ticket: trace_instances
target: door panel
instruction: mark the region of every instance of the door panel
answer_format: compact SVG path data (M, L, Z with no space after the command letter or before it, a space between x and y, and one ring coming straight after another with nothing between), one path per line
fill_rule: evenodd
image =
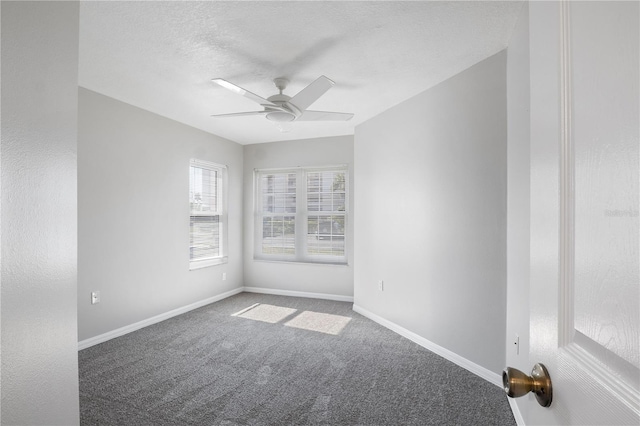
M530 407L528 424L640 424L640 306L638 189L639 137L639 2L532 2L530 6L531 100L531 340L530 361L544 363L548 368L554 385L554 402L550 408Z
M604 1L589 4L577 3L570 5L569 28L570 59L571 109L571 133L575 165L575 227L574 330L640 369L640 318L637 304L640 297L638 285L638 95L638 23L637 4L631 3L613 7Z

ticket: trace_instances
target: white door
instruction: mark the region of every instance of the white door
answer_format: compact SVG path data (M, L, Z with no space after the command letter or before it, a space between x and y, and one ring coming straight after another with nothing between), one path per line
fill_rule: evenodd
M637 2L531 2L530 7L531 117L531 227L530 362L546 364L553 386L553 402L549 408L542 408L530 394L527 424L640 424L640 346L639 209L639 6Z

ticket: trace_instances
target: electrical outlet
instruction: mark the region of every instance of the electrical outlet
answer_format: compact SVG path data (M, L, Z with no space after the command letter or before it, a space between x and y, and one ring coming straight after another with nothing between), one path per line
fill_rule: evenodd
M224 282L227 278L227 276L226 272L223 272L222 275L222 279Z
M95 291L91 293L91 304L98 304L100 301L100 293L99 291Z
M379 280L378 283L378 287L379 291L384 291L384 284L383 280Z

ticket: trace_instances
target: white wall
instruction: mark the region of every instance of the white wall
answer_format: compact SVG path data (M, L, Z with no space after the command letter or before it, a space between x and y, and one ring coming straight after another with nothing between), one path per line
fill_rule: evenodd
M506 365L528 373L532 367L529 361L529 253L530 231L529 212L530 190L529 174L530 166L530 122L529 35L529 5L525 2L513 32L507 51L507 100L508 122L507 171L508 182L507 221L507 292ZM512 399L521 413L526 418L527 398ZM515 346L516 336L519 336L519 352Z
M245 286L287 291L293 291L352 297L353 293L353 243L353 226L347 227L348 265L328 265L259 261L253 259L254 247L254 178L253 174L255 169L266 168L280 168L300 166L317 166L341 164L348 164L350 171L350 188L349 186L351 218L353 218L353 136L348 136L333 137L249 145L244 146L244 239L245 243L244 254L244 278Z
M498 375L505 365L506 272L506 54L502 51L442 83L358 126L355 135L355 279L354 292L355 304ZM384 291L378 291L377 280L384 280Z
M70 425L79 424L76 301L77 279L77 231L76 192L78 32L79 6L77 2L1 2L2 83L1 199L2 213L1 236L2 263L1 272L2 424L57 424Z
M78 328L81 341L220 294L242 286L242 146L85 89L79 88L78 193L78 275ZM188 174L190 157L228 165L229 263L221 265L189 271L189 231ZM101 303L90 305L90 293L96 290L101 292ZM227 281L222 281L222 272L227 273Z

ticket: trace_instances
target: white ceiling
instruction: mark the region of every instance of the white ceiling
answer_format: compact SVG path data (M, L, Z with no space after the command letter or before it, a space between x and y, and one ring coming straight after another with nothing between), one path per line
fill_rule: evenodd
M355 126L444 80L506 47L522 3L518 1L474 1L468 2L400 1L319 1L141 2L81 2L79 85L89 89L242 144L353 134ZM326 75L337 83L309 109L356 113L350 122L294 122L290 132L282 133L263 116L224 118L211 118L211 114L261 110L258 105L211 82L211 78L223 78L265 98L278 92L271 80L276 77L287 77L292 81L284 93L292 96L321 75Z

